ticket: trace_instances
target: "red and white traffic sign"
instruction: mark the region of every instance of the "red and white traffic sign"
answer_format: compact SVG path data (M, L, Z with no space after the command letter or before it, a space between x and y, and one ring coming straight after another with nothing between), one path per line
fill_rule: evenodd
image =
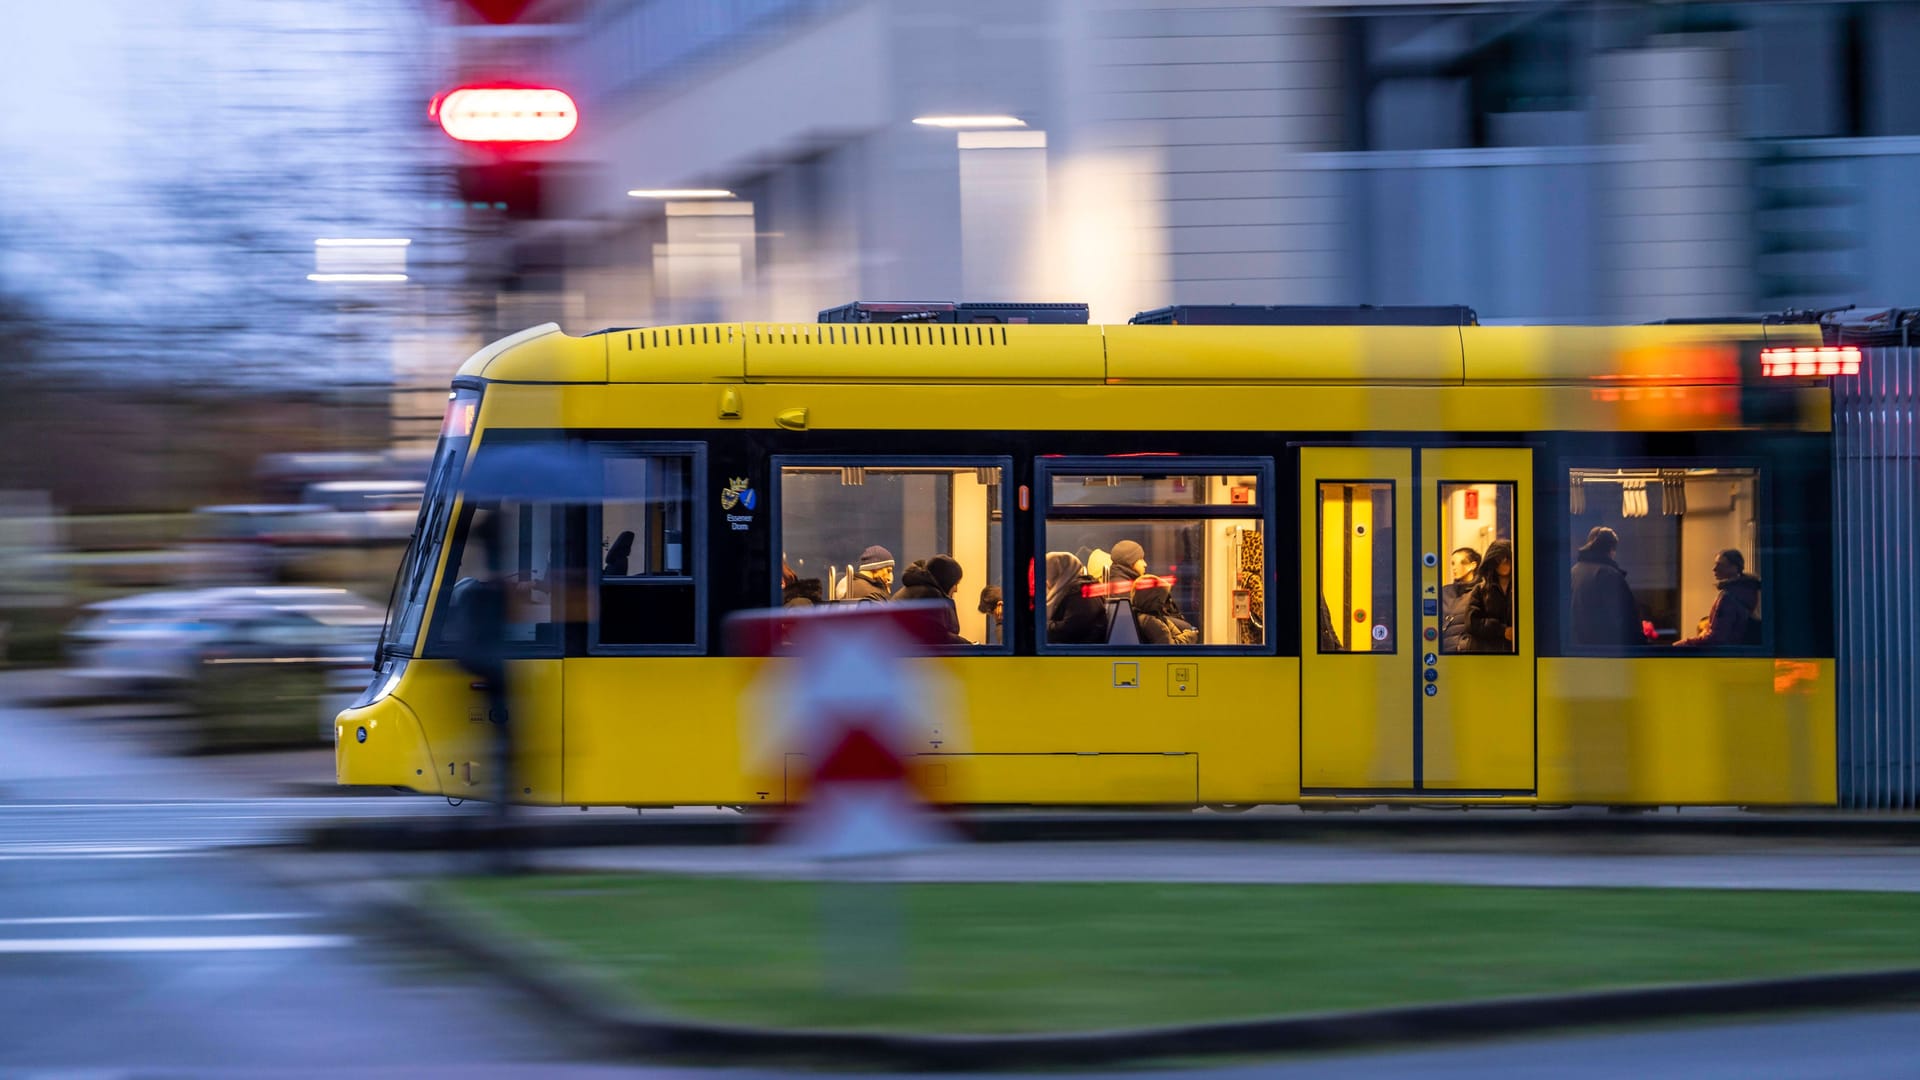
M940 676L908 661L943 639L937 603L838 605L743 613L728 622L729 651L739 654L788 657L790 661L769 666L754 691L742 696L752 714L743 718L759 735L749 741L764 763L779 763L785 771L804 762L807 798L780 833L781 839L815 855L838 858L902 854L953 839L952 829L927 804L908 763L912 755L954 743L946 686L935 686Z

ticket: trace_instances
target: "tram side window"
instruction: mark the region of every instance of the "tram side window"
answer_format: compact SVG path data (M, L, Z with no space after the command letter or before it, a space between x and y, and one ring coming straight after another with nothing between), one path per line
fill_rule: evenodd
M783 547L782 603L789 605L947 599L953 608L947 630L953 646L1001 646L1005 640L1001 615L989 601L1003 589L1004 513L1002 466L971 463L904 465L792 462L779 467L780 538Z
M594 515L594 567L596 581L593 644L616 647L687 646L698 644L697 592L693 572L690 529L693 458L689 455L650 455L609 453L597 459L606 496Z
M1395 653L1397 646L1393 630L1396 623L1394 486L1390 481L1327 481L1319 484L1319 651Z
M1257 646L1266 644L1266 558L1261 476L1254 473L1230 472L1171 475L1083 473L1051 473L1045 534L1044 581L1035 581L1044 598L1048 646Z
M1569 646L1584 651L1608 652L1632 648L1669 647L1708 649L1761 646L1765 644L1760 556L1760 479L1758 469L1704 465L1579 467L1569 469L1570 559L1569 609L1564 623Z
M559 648L560 638L556 602L559 569L564 566L561 550L562 518L559 506L508 501L484 501L464 506L442 580L449 584L435 615L435 642L444 649L456 646L469 628L463 624L462 605L472 589L489 579L502 580L509 586L505 642L510 649L535 654ZM490 543L496 552L490 566L487 549Z
M1514 653L1518 605L1513 602L1520 577L1514 529L1515 485L1508 483L1443 483L1439 485L1441 542L1446 566L1441 601L1441 653Z

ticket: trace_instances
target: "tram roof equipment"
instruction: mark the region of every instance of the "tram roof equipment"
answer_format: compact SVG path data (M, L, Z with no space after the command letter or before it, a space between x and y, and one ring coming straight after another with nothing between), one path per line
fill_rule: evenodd
M822 310L818 315L818 323L878 323L1019 324L1087 325L1090 317L1089 304L1077 302L886 302L860 301Z
M1409 306L1395 305L1202 305L1184 304L1164 307L1138 313L1129 320L1130 325L1238 326L1473 326L1480 324L1473 308L1462 305Z

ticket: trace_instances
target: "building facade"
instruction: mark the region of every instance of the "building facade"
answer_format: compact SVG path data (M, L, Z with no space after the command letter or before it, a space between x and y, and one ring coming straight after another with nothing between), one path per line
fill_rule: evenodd
M502 325L556 318L570 329L710 318L809 320L817 309L849 299L1086 299L1100 322L1169 302L1470 304L1489 320L1626 320L1907 299L1920 275L1920 202L1906 193L1920 154L1920 97L1907 89L1899 59L1920 52L1920 3L1652 5L1435 3L1415 8L1348 2L1067 0L557 0L534 8L552 32L530 36L517 64L575 94L584 118L536 220L516 224ZM1014 117L1023 127L931 126L916 119ZM687 188L726 192L726 197L681 198Z

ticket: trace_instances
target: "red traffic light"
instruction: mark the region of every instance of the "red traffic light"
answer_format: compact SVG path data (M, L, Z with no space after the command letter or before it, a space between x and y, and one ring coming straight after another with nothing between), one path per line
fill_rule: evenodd
M473 86L456 89L434 98L429 111L450 137L458 141L478 143L545 143L563 140L578 127L579 113L571 97L559 89L509 86Z

